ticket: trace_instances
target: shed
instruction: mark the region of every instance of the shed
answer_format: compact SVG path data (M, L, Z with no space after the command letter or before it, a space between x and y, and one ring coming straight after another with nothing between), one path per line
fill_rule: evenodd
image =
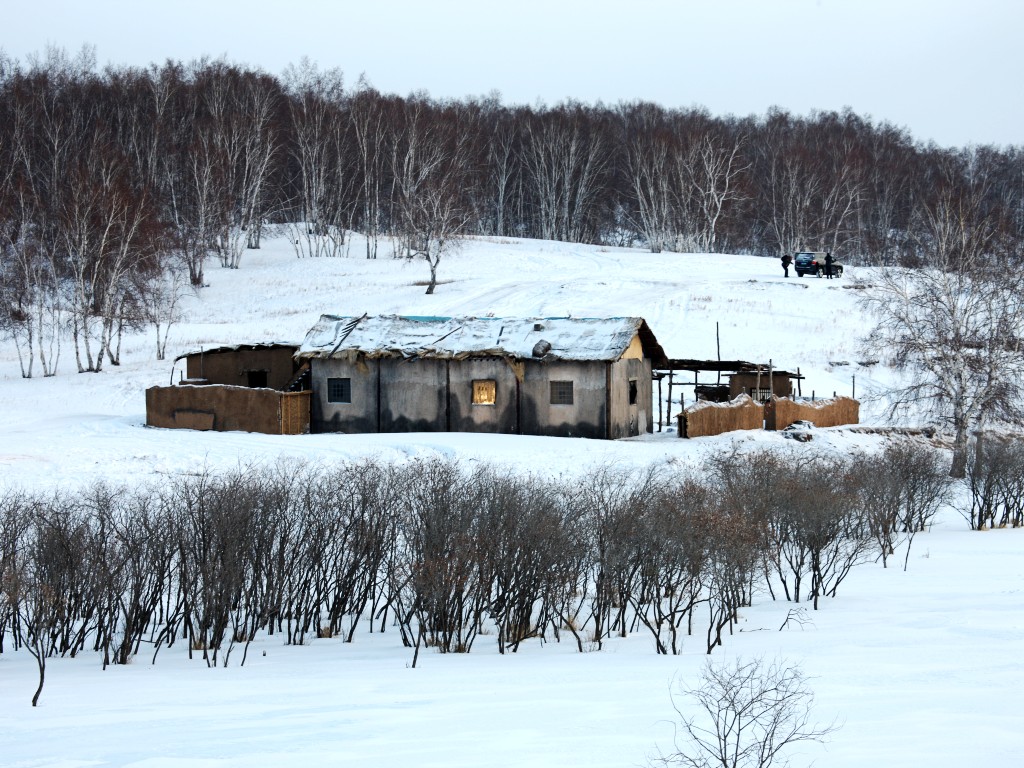
M614 439L652 431L652 364L664 360L664 352L642 317L595 318L554 317L538 318L369 316L353 317L323 315L307 335L296 356L300 361L309 361L312 391L310 431L359 433L425 431L455 431L583 437Z
M229 345L199 350L179 355L174 362L185 360L185 378L192 384L214 384L256 388L285 389L298 372L299 367L294 356L298 347L296 343L278 342L257 343Z
M185 360L185 373L177 385L149 388L146 392L147 426L223 431L245 431L272 434L299 434L309 431L309 391L304 379L304 371L294 357L299 345L279 342L223 346L180 355L174 362Z

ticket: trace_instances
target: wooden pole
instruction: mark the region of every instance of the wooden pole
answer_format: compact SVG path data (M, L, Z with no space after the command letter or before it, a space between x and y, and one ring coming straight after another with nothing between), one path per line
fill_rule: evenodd
M658 387L658 395L659 417L658 433L662 432L663 426L663 409L662 386L662 376L657 377Z
M672 410L673 382L674 371L670 369L668 376L669 380L668 385L667 414L667 420L671 425L672 417Z
M720 323L716 322L716 340L717 360L719 364L718 374L716 383L719 384L721 383L721 366L720 368L721 358L720 338L719 329L719 324Z

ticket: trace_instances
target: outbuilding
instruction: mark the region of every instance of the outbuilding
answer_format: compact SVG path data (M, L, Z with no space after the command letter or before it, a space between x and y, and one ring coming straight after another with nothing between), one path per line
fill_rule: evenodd
M538 318L372 316L350 317L323 315L307 335L295 357L309 363L312 389L310 431L358 433L425 431L458 431L615 439L652 431L653 395L651 370L665 360L664 352L642 317L591 318L560 317Z

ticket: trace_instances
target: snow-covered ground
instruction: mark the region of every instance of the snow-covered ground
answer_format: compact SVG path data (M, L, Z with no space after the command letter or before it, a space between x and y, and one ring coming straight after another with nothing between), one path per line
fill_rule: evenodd
M674 680L695 681L706 658L697 639L681 657L658 657L645 634L615 640L599 652L578 654L570 644L528 644L516 654L499 656L492 637L481 637L468 655L422 654L417 669L395 633L359 633L351 645L327 638L303 647L286 647L276 638L257 640L244 667L209 669L177 645L149 661L103 670L95 657L51 660L39 708L29 704L36 682L35 663L27 653L0 653L0 766L131 766L142 768L305 765L448 766L618 766L643 764L656 750L672 748ZM473 240L441 263L437 293L424 295L425 264L363 259L358 241L347 259L299 259L279 238L244 256L240 271L208 266L208 287L187 302L188 319L172 329L168 356L235 342L299 341L322 313L531 316L643 315L670 357L707 359L722 358L765 362L804 373L804 395L863 394L891 377L882 352L861 353L858 342L871 324L857 308L856 277L870 280L870 271L850 267L842 280L784 278L777 260L739 256L674 254L511 239ZM1024 532L971 532L955 511L945 510L933 530L916 538L908 569L861 566L807 623L779 630L792 606L761 594L715 657L777 656L798 664L811 679L819 720L843 723L825 748L806 747L804 758L830 767L1020 765L1020 691L1024 689ZM226 468L284 457L322 461L370 456L395 461L437 453L564 475L605 463L699 462L705 452L733 445L782 442L776 434L744 433L687 441L668 431L623 441L445 434L276 436L147 429L144 389L178 379L170 361L155 362L151 331L126 339L122 366L78 375L67 342L57 377L21 380L13 345L0 344L0 439L0 484L22 488L75 487L99 478L128 483L200 467ZM869 446L878 438L838 429L821 431L812 445L841 452ZM880 422L881 404L864 404L862 421Z

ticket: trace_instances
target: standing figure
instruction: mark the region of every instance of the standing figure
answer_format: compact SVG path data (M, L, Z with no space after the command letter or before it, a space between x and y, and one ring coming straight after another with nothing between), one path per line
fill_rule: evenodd
M834 260L832 256L831 252L827 252L825 259L825 270L827 279L833 279L833 274L832 267Z
M781 259L782 266L784 271L784 276L788 278L789 276L789 267L793 260L791 254L784 254Z

